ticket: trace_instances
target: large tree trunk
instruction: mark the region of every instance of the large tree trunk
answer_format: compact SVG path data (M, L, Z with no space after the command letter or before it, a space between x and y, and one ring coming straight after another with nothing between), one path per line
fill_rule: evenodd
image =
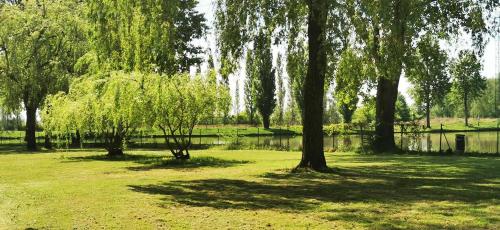
M47 149L52 149L52 144L51 139L49 134L45 134L44 139L44 147Z
M27 144L27 149L31 151L35 151L37 150L36 141L36 111L37 111L36 107L28 105L26 105L26 128L25 137Z
M112 137L106 148L108 152L108 156L112 157L125 155L124 154L123 151L123 137L117 134L113 137Z
M123 152L122 148L111 148L109 149L108 150L108 156L113 157L119 156L123 156L124 155Z
M378 79L377 93L376 104L376 121L374 147L377 152L385 152L394 151L396 148L394 136L395 105L396 103L398 91L398 80L393 80L382 77Z
M264 129L269 129L270 127L270 117L268 116L263 116L263 123Z
M71 146L77 148L81 147L81 136L79 130L77 130L75 134L71 134Z
M308 69L303 88L304 98L303 125L303 142L302 159L297 168L310 168L319 171L327 169L323 146L323 129L322 125L323 119L323 104L324 86L326 67L326 49L325 44L326 36L325 31L328 8L328 0L317 0L315 1L308 1L309 8L308 31L309 55Z

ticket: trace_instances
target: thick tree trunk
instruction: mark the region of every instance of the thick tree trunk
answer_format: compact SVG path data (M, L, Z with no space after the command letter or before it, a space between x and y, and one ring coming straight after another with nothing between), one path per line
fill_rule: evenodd
M376 104L376 121L374 147L376 152L388 152L396 150L394 135L395 105L396 103L398 91L398 85L399 81L386 78L382 77L378 79L377 93Z
M44 139L44 147L47 149L52 149L52 143L50 137L50 135L49 134L45 134Z
M325 31L328 8L328 0L308 1L309 8L308 29L309 56L308 69L303 88L304 98L303 125L303 142L302 159L297 168L310 168L319 171L327 169L323 146L323 129L322 125L323 119L323 104L324 86L326 67L326 49L325 44L326 36Z
M270 127L270 117L268 116L263 116L263 123L264 129L269 129Z
M108 156L113 157L118 156L120 156L124 155L122 148L112 148L108 149Z
M115 135L111 140L106 149L108 152L108 156L112 157L125 155L124 154L123 151L123 137L119 135Z
M36 141L36 111L37 109L33 106L26 105L26 128L25 137L27 144L27 149L31 151L35 151L37 150Z
M79 130L77 130L74 136L72 133L71 138L71 145L72 147L76 147L77 148L81 146L81 136Z

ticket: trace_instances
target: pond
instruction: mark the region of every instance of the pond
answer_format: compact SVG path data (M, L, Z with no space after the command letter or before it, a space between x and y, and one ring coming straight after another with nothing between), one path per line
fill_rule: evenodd
M200 145L229 145L234 149L240 148L244 149L249 148L265 148L280 149L296 151L301 150L302 144L302 136L284 136L242 136L238 137L234 136L208 137L193 137L192 141L195 146ZM455 138L456 134L465 134L466 152L479 153L497 153L497 132L465 132L463 133L445 133L441 138L441 147L444 152L449 148L455 151ZM395 133L396 145L406 150L423 151L429 151L437 152L440 148L440 133L429 133L419 134L416 138L409 135L403 135L403 140L401 143L401 134ZM326 151L337 150L342 150L346 151L358 149L362 146L362 139L360 135L350 135L346 136L324 136L324 147ZM153 138L144 138L135 137L130 140L129 147L156 147L165 148L164 139L159 137ZM14 138L0 138L0 144L23 144L25 139L21 136ZM100 139L86 139L83 146L91 146L96 143L100 143ZM40 145L43 144L43 136L39 136L37 140Z
M271 136L249 137L247 136L238 138L234 137L193 137L192 142L196 145L241 145L242 148L278 148L294 150L300 150L302 145L302 136ZM442 135L441 140L441 147L444 152L449 148L455 151L455 138L456 134L461 134L465 135L466 148L466 152L483 153L496 153L497 149L497 132L467 132L463 133L447 133ZM400 147L402 143L402 149L420 151L439 151L440 147L440 133L425 133L421 134L417 137L412 137L408 135L403 135L403 141L401 144L401 134L395 134L396 144ZM362 139L360 135L350 135L346 136L324 136L324 146L325 150L351 150L362 147ZM163 138L145 138L141 140L140 138L134 138L131 141L138 145L146 143L150 143L164 144Z

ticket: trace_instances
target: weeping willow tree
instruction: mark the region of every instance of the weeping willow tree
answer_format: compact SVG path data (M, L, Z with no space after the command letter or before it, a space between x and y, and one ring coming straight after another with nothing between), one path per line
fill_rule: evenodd
M177 159L185 160L190 158L189 150L192 145L192 136L194 127L204 120L210 118L221 109L227 106L222 102L230 103L230 97L226 94L223 85L218 85L210 78L214 75L211 74L204 78L198 75L193 78L186 74L178 74L169 78L157 76L156 78L150 80L147 86L147 96L150 100L149 107L148 121L152 123L155 128L159 128L162 132L166 143L170 150L173 156Z
M68 93L61 92L55 95L49 96L45 102L44 108L41 114L44 129L63 137L78 131L102 138L109 156L114 156L123 155L123 150L125 146L124 140L139 127L143 124L146 110L146 106L143 88L145 80L148 76L137 73L111 72L109 76L99 76L87 77L78 79L73 82Z
M37 150L35 133L37 125L37 113L47 95L63 90L67 90L71 78L79 74L73 67L79 57L87 51L86 24L80 10L86 8L84 3L72 1L7 1L0 6L0 85L2 89L0 95L3 107L10 111L19 111L24 110L26 114L26 132L25 136L28 150Z
M194 0L151 0L137 1L127 0L123 1L115 0L106 1L100 0L89 0L87 14L92 29L91 40L94 53L97 57L101 70L105 67L111 70L153 72L171 75L178 72L189 72L189 68L199 64L203 61L200 56L203 52L201 47L193 43L196 39L201 39L206 33L205 17L195 9L199 1Z

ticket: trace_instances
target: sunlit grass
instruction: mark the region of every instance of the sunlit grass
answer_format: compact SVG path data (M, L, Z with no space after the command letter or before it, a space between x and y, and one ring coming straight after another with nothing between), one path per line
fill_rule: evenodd
M0 155L0 229L48 228L65 229L75 228L82 229L112 228L131 229L167 229L176 228L207 229L224 228L241 229L270 228L275 229L304 228L334 229L371 228L420 228L498 229L500 218L500 159L494 158L386 155L378 156L345 153L327 154L328 162L334 173L323 174L313 173L289 173L301 157L298 152L205 150L193 152L194 159L186 162L179 162L169 159L167 151L133 151L123 158L107 159L101 151L42 153L34 154L17 152Z

